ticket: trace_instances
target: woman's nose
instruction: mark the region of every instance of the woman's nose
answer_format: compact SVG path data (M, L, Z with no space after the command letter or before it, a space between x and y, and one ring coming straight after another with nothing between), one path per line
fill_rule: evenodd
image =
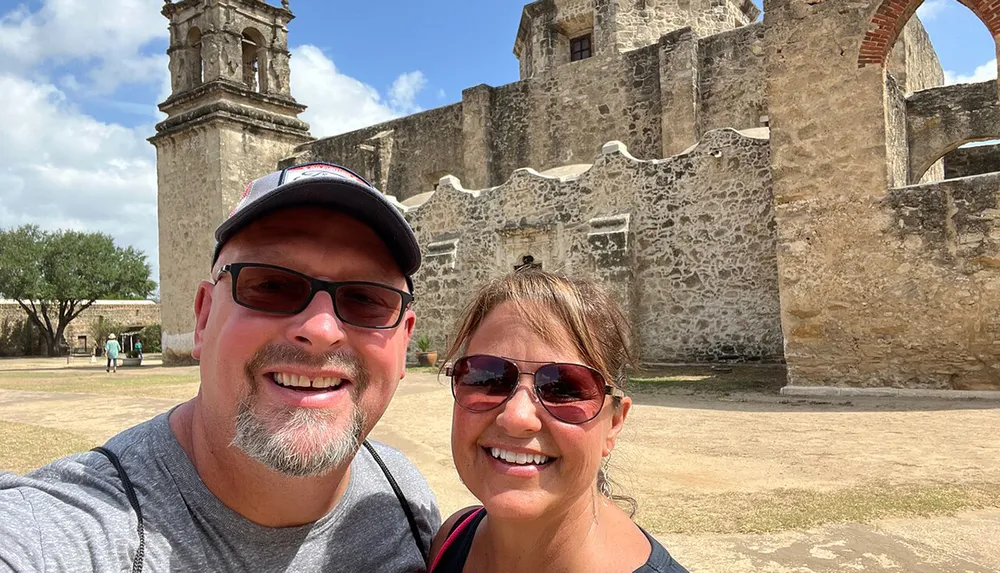
M520 383L509 400L506 401L501 412L497 415L497 424L503 428L509 434L513 436L531 435L541 430L541 418L538 410L541 406L535 395L533 384L529 383Z

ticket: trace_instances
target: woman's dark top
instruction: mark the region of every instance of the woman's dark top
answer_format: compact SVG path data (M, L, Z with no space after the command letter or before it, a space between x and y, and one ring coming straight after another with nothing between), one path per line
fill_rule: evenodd
M480 523L487 516L484 508L480 507L464 514L453 526L448 537L431 566L430 573L458 573L462 572L472 546L475 534ZM635 573L689 573L686 569L676 562L662 545L640 527L641 531L646 537L652 548L650 555L645 564L635 570Z

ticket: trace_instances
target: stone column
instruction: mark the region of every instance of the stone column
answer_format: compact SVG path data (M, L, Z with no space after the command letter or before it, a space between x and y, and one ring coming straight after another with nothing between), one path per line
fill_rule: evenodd
M488 187L496 183L492 181L492 87L483 84L463 90L463 123L465 186L470 189L479 189Z
M698 130L699 78L698 38L689 26L666 35L660 40L659 47L663 157L671 156L683 151L696 143L700 137Z

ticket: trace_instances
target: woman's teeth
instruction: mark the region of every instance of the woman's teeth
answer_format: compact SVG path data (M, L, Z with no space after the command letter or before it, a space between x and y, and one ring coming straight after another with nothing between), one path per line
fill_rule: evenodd
M489 449L490 455L496 459L504 461L508 463L520 465L541 465L549 462L551 458L538 454L529 454L512 452L495 447Z
M343 380L339 378L327 377L323 377L312 379L303 376L292 374L277 372L273 374L274 381L281 386L291 388L333 389L339 387Z

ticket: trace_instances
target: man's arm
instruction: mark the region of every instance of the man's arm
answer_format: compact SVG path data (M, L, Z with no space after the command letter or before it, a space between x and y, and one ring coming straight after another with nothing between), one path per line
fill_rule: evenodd
M39 572L44 570L45 565L40 533L31 503L20 490L3 488L8 474L0 474L0 541L0 572Z

